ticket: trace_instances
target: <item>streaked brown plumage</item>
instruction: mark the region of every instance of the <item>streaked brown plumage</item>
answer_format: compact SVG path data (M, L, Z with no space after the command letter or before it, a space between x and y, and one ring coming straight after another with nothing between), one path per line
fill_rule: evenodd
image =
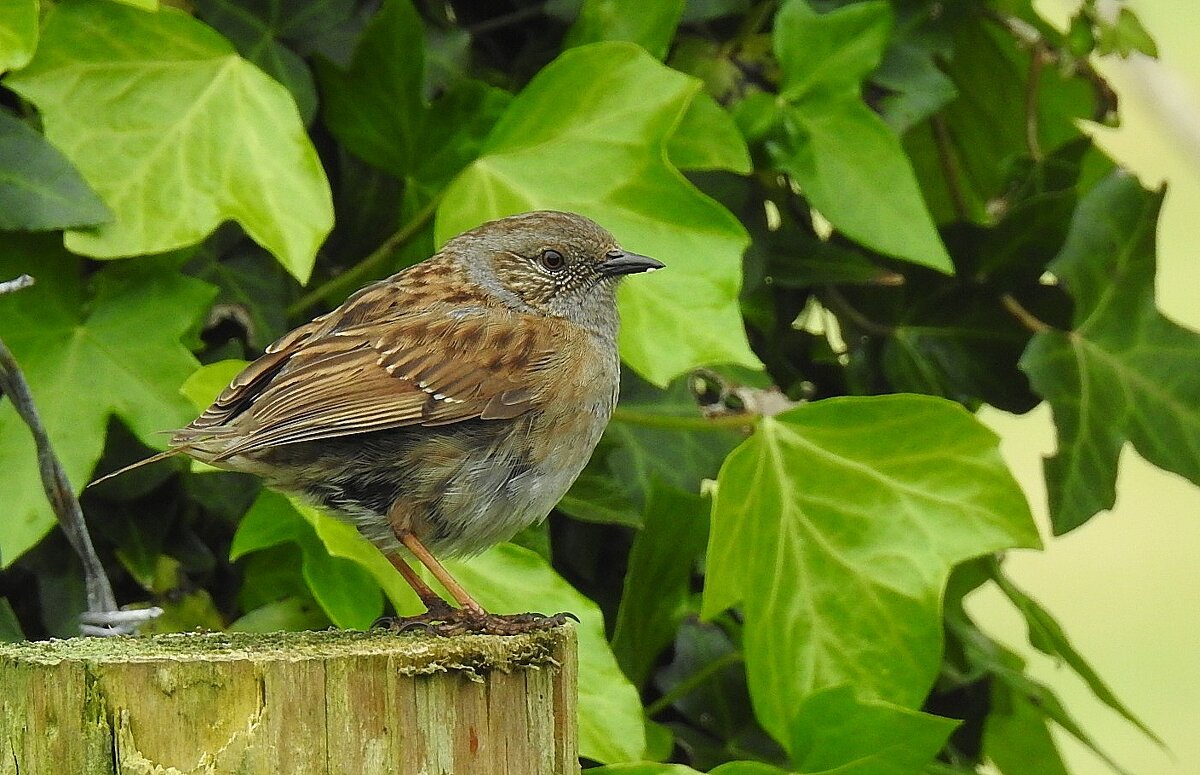
M615 406L619 375L615 288L622 275L661 268L660 262L623 251L607 231L582 216L544 210L494 221L456 237L431 259L354 293L340 307L286 334L241 373L203 414L173 437L171 449L224 468L257 474L278 489L300 494L351 521L394 562L431 610L425 618L500 632L524 627L485 614L425 550L452 556L479 552L545 517L584 467ZM397 556L401 545L408 547L456 597L463 609L451 611Z

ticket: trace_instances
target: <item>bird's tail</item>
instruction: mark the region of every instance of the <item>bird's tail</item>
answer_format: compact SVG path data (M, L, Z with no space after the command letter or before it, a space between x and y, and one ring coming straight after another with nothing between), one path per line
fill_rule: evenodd
M164 460L186 451L185 448L177 447L154 455L126 466L103 476L91 482L86 486L89 488L125 473L143 466Z

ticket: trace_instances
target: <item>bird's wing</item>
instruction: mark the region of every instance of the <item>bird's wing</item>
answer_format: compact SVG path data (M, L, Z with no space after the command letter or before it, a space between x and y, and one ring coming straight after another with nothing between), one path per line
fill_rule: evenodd
M529 410L540 392L541 376L555 359L555 343L547 320L495 309L469 308L465 311L442 308L396 317L384 325L373 319L341 327L334 320L318 319L280 340L261 358L248 366L197 420L177 434L173 443L185 446L203 439L224 439L216 460L275 446L413 425L436 426L474 418L498 419L515 417Z

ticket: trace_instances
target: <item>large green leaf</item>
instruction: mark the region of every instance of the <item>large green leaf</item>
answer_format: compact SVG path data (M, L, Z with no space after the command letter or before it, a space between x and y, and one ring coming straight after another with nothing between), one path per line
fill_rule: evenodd
M822 15L812 10L805 0L791 0L777 13L774 46L782 70L783 138L768 146L777 165L796 179L808 200L841 232L872 249L948 273L953 269L922 196L910 163L896 134L863 102L860 94L863 80L878 65L888 38L891 20L889 6L882 2L864 2Z
M101 454L110 416L117 415L148 445L163 446L162 431L181 426L195 415L178 388L199 364L179 339L193 328L213 297L214 288L177 272L177 266L163 259L111 265L86 280L81 260L64 253L53 238L18 238L9 234L0 246L0 278L28 272L38 279L34 287L0 298L0 334L21 363L51 441L74 487L81 490ZM0 561L5 567L39 540L56 523L41 486L32 438L9 403L0 404L0 470L5 471L6 518L0 521Z
M849 684L864 703L877 700L912 709L921 702L937 674L942 644L939 603L951 567L965 559L1012 546L1036 546L1039 540L1022 493L999 457L996 437L957 404L929 397L898 395L872 398L837 398L806 405L761 421L757 432L730 455L722 469L714 504L703 609L708 617L740 602L746 617L745 650L752 697L763 726L782 742L790 739L792 721L805 698L822 689Z
M33 54L38 38L38 0L0 0L0 75L7 70L20 68L27 64Z
M620 340L622 357L643 376L660 385L694 365L736 363L756 367L759 362L749 348L736 304L741 275L740 258L749 238L735 216L697 190L668 161L664 145L697 94L700 82L661 65L636 46L624 43L598 43L569 50L541 71L515 99L490 135L482 155L452 183L438 211L436 232L439 243L486 220L532 209L565 209L588 215L612 231L627 248L664 260L669 269L625 282L619 294L623 324Z
M1058 452L1044 462L1052 524L1056 534L1067 532L1114 503L1119 453L1127 439L1148 462L1200 483L1200 334L1179 326L1159 313L1154 302L1155 230L1162 195L1144 191L1134 178L1119 172L1102 181L1081 201L1062 251L1050 267L1076 301L1072 331L1045 330L1034 336L1020 362L1035 390L1051 404L1058 433Z
M576 46L599 41L626 41L639 44L657 58L662 59L666 54L680 19L685 3L681 0L661 0L649 4L641 0L584 0L577 19L568 31L564 42L565 46Z
M850 686L821 689L806 697L795 718L791 743L793 763L798 773L836 773L840 775L916 775L935 757L959 722L880 702L859 702Z
M112 216L108 209L59 151L37 132L4 110L0 110L0 229L27 231L51 230L94 225L111 220Z
M6 77L5 84L41 110L47 138L67 156L115 214L115 220L96 229L68 231L65 242L72 251L102 259L165 251L198 242L223 221L236 219L253 239L269 250L303 283L309 276L316 250L332 226L332 204L324 173L288 91L234 52L231 44L208 27L172 7L149 13L123 5L69 0L50 11L35 58L24 70Z

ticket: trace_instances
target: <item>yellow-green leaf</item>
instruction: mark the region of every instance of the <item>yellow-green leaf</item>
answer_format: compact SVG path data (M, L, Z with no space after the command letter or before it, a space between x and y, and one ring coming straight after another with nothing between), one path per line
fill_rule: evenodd
M332 201L324 173L288 91L235 52L227 40L188 15L167 6L154 13L109 3L69 0L49 12L35 57L25 69L8 77L4 84L39 107L48 139L70 159L117 217L96 229L67 231L66 244L72 251L102 259L165 251L197 243L225 220L236 220L254 240L273 253L298 280L307 281L317 249L332 226Z

